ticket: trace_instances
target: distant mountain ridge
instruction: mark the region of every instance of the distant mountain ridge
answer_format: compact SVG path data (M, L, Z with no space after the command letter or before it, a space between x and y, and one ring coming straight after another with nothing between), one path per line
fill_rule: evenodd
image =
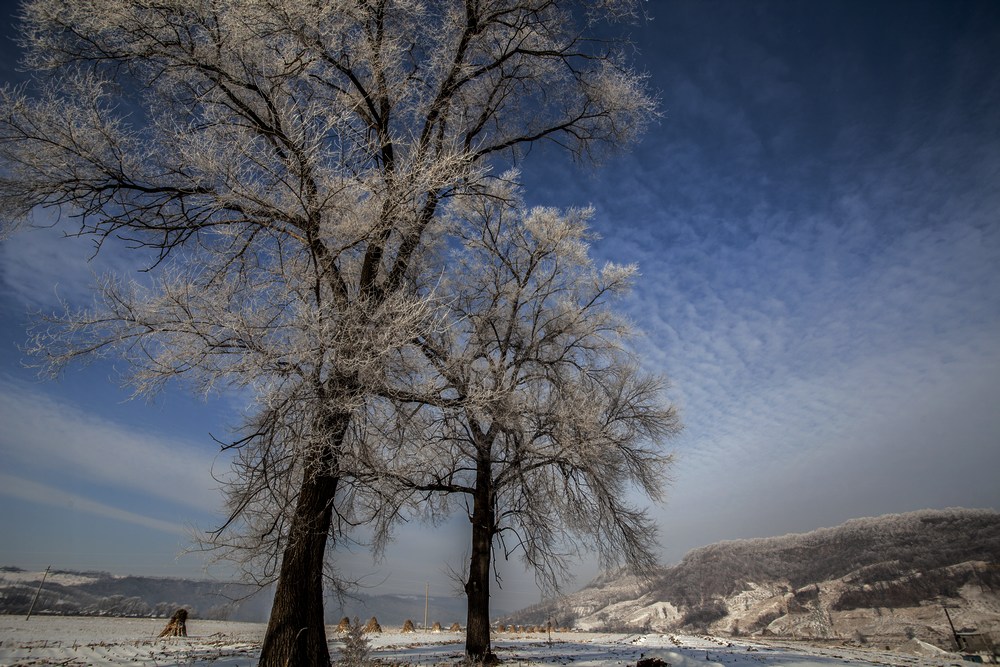
M841 526L786 536L722 542L692 550L676 565L664 568L647 580L620 574L604 574L579 592L502 617L505 623L599 628L661 631L702 630L718 634L763 634L858 641L876 637L917 638L948 649L951 635L941 604L946 603L958 629L989 632L1000 639L1000 513L992 510L929 510L848 521ZM113 575L100 572L55 571L46 579L35 613L120 616L168 616L180 606L190 609L194 618L266 622L271 598L268 590L247 598L256 588L234 583ZM327 600L327 622L336 623L342 615L364 619L375 615L384 626L401 625L407 618L419 624L423 620L424 598L418 595L358 595L357 599ZM0 566L0 614L25 614L43 574ZM465 622L465 598L430 597L428 621Z
M649 580L621 574L601 576L579 592L516 613L506 620L521 624L553 623L587 629L600 627L643 628L665 631L684 629L733 634L767 634L800 637L861 640L866 637L914 636L943 646L950 641L950 627L940 604L948 603L958 626L996 633L1000 630L1000 513L992 510L947 509L922 511L851 520L837 527L779 537L726 541L692 550L675 566L665 567Z
M132 576L115 576L105 572L86 572L54 570L46 579L35 607L35 614L63 615L153 617L167 618L179 607L187 608L194 619L267 622L273 592L246 584L199 580ZM439 621L446 627L457 621L464 625L466 611L464 598L431 596L427 602L422 596L360 594L345 599L329 598L326 602L326 621L335 624L342 616L357 617L364 621L375 615L383 625L400 626L408 619L419 625L423 620L426 601L430 622ZM25 614L43 576L43 572L29 572L15 567L0 567L0 614Z
M105 572L54 570L46 577L34 609L37 614L148 617L168 617L179 607L186 607L193 617L218 620L258 621L266 618L271 596L252 585L212 581L134 576L115 576ZM31 572L12 567L0 567L0 614L25 614L43 578L43 572Z

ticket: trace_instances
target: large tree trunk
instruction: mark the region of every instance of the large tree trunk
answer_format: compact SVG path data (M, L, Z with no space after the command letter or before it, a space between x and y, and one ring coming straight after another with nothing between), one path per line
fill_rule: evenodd
M477 483L473 500L472 527L472 548L468 582L465 586L468 604L466 654L471 661L488 663L493 661L490 639L490 619L489 614L491 550L494 527L494 513L492 495L492 474L488 455L479 459L477 474Z
M331 661L325 631L323 600L323 583L324 557L332 520L333 503L339 480L336 464L337 454L346 426L347 417L341 417L340 428L332 432L327 445L310 457L306 464L287 546L284 552L270 617L258 663L258 667L329 667Z

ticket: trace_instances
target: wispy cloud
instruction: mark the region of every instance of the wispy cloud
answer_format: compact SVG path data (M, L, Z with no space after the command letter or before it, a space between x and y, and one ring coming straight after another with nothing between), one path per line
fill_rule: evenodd
M26 501L89 514L124 522L167 533L186 536L190 531L182 525L150 517L108 505L77 494L72 493L47 485L0 472L0 494Z
M58 211L51 209L39 209L34 213L31 223L0 243L0 280L10 296L31 309L51 310L67 303L77 307L92 304L97 277L109 272L141 278L140 272L152 261L145 251L129 248L127 243L114 237L103 239L98 253L97 237L75 235L78 230L72 222L60 217Z
M84 483L103 485L107 488L139 492L145 496L168 501L175 506L201 510L213 510L220 506L218 483L212 478L213 454L207 450L163 434L153 433L119 423L85 412L73 404L15 382L0 380L0 421L6 425L0 439L0 453L9 472L13 465L31 474L69 476Z
M88 303L91 297L90 287L94 282L95 270L87 260L93 253L92 247L86 239L67 237L55 227L45 226L20 230L0 244L0 277L9 295L22 304L32 308L52 309L65 301L76 303Z
M749 6L723 13L717 5L681 4L660 9L657 25L674 39L646 44L654 84L662 90L666 118L636 150L595 175L545 163L543 173L526 172L538 204L595 204L600 259L638 262L642 275L626 308L646 335L636 344L648 367L670 375L687 429L673 445L678 451L677 483L662 515L667 537L685 547L737 535L803 530L858 515L954 504L1000 505L988 472L1000 464L995 442L1000 424L979 397L996 393L1000 380L1000 127L983 105L1000 105L1000 79L982 64L995 59L997 42L927 42L924 35L900 33L894 46L907 55L906 65L844 23L850 14L828 7L809 17L793 6L768 6L766 19ZM930 481L943 470L962 479L957 485ZM942 25L929 15L916 23L933 33Z
M1000 171L1000 78L996 73L1000 28L996 6L983 2L962 15L941 4L873 5L690 2L657 4L655 22L635 28L643 65L662 97L665 117L633 152L595 171L574 168L541 146L522 164L530 203L563 206L596 205L597 259L639 263L642 274L633 297L623 305L646 335L635 343L648 368L669 375L687 428L679 440L675 482L667 507L659 509L668 560L711 540L812 529L864 514L961 504L1000 506L997 395L1000 390ZM0 454L20 498L40 498L52 483L42 467L128 493L142 492L192 510L217 504L208 453L169 436L120 425L28 386L0 381ZM28 231L0 246L0 280L19 302L46 310L60 297L85 304L92 275L136 259L113 248L90 263L87 241L60 238L59 230ZM440 533L415 524L400 529L400 547L389 553L383 567L410 588L462 552L467 534L459 522ZM511 589L530 588L530 577L509 578ZM96 511L122 511L92 496ZM367 553L357 553L357 568L365 573ZM905 26L892 20L907 11Z

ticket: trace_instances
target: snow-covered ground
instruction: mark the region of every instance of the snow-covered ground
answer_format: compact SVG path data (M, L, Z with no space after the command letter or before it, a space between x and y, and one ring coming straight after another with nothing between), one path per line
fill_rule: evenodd
M188 638L156 639L166 622L162 619L87 618L34 616L28 621L24 617L0 616L0 666L40 666L128 665L151 666L211 664L215 667L247 667L255 664L264 630L263 624L188 620ZM870 665L912 667L964 665L959 655L943 653L915 642L910 653L841 647L822 647L797 644L732 641L715 638L653 634L573 633L546 634L497 634L493 648L506 665L597 667L603 665L634 665L640 657L659 657L673 667L782 667L850 665ZM369 636L376 664L407 665L454 665L462 658L463 640L462 634L421 632L404 634L392 628L382 633ZM341 642L333 638L330 652L336 662ZM334 629L328 627L328 637L337 637Z

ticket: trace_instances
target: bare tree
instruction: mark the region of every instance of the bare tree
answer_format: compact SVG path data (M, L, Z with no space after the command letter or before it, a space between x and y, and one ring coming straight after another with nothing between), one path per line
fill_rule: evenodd
M655 531L646 511L629 503L630 490L660 501L671 457L661 449L663 439L680 429L675 410L664 403L662 379L643 374L623 344L630 327L612 308L612 300L626 290L636 268L609 264L598 270L588 255L587 210L524 209L512 188L497 188L487 196L459 200L450 207L455 233L464 243L454 254L452 272L434 287L440 306L448 311L448 326L437 326L419 340L419 351L425 363L404 385L425 393L379 414L369 410L367 441L386 444L367 464L384 489L397 489L399 499L416 500L421 513L431 506L440 514L462 505L471 523L471 554L464 584L468 600L466 654L473 662L490 660L489 596L493 550L500 548L505 559L518 550L545 589L557 588L574 556L584 547L596 550L603 565L624 564L636 571L650 572L655 565Z
M421 257L428 240L436 237L441 202L481 190L491 165L538 141L551 141L580 157L630 141L654 111L642 77L628 68L612 44L583 37L595 20L630 13L634 0L342 0L333 2L202 0L96 0L86 3L27 0L21 10L25 66L37 74L31 93L6 87L0 94L0 220L23 222L36 207L55 207L100 245L115 236L149 255L153 278L139 285L111 277L103 284L101 303L89 312L70 313L35 340L56 366L81 356L104 353L126 356L138 392L154 391L167 381L185 377L201 392L234 387L253 392L256 404L230 448L236 457L228 521L217 535L224 546L251 551L247 563L278 582L261 658L261 665L328 664L322 609L324 559L336 512L351 519L341 460L355 432L351 421L369 397L368 381L399 360L391 350L413 337L421 306L410 303L404 284L429 268Z

